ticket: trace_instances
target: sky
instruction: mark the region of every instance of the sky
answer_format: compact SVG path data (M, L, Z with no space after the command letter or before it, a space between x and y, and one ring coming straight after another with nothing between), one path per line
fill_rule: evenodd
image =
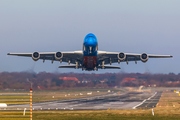
M179 69L180 65L179 44L180 46L180 23L179 25L180 17L180 0L88 0L31 0L27 1L23 0L0 0L0 72L26 72L30 71L39 72L51 72L62 73L66 72L89 73L100 73L113 72L117 73L121 72L134 73L151 73L155 74L160 73L166 74L172 72L176 74L180 73ZM83 38L89 33L94 33L98 40L99 50L115 52L134 53L142 53L164 55L173 55L173 58L157 59L149 59L146 63L138 62L138 64L131 62L127 65L126 63L114 64L120 66L121 70L102 70L91 72L87 71L83 71L80 69L58 69L58 66L68 64L64 63L54 62L52 65L51 61L46 61L44 63L40 60L36 62L30 58L13 56L7 56L7 53L33 53L34 51L43 52L69 51L82 50Z

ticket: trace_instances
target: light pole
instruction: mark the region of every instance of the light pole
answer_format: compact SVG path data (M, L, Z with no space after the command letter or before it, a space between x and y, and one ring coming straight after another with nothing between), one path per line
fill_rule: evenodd
M27 78L27 83L28 81L31 85L31 90L32 88L33 83Z

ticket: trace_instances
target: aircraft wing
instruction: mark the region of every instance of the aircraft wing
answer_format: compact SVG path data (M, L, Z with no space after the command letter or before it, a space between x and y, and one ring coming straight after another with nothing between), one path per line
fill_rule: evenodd
M142 60L140 61L145 62L150 58L169 58L174 56L168 55L153 55L144 53L142 54L127 53L119 52L121 53L117 52L110 52L102 51L98 51L98 58L100 63L102 63L104 60L104 64L108 64L120 62L127 62L128 64L128 61L138 61Z
M75 64L77 62L81 63L82 62L83 52L84 51L73 51L71 52L45 52L41 53L37 52L31 53L8 53L7 55L23 56L24 57L32 57L33 59L33 60L37 61L38 59L42 59L44 62L45 60L58 61L67 62ZM58 55L57 53L59 53L59 57Z

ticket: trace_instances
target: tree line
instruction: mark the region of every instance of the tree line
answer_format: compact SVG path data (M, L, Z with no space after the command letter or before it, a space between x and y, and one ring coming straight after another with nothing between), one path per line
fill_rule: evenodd
M137 87L142 85L148 87L180 87L180 74L168 73L170 74L153 74L143 73L145 74L137 73L111 73L97 74L91 73L93 74L77 73L50 73L42 72L38 73L18 72L13 72L11 73L7 72L4 72L0 73L0 90L9 89L30 89L32 84L33 89L59 89L80 88L101 88L124 87ZM59 77L75 77L80 81L78 82L70 80L60 80ZM82 82L85 81L87 82Z

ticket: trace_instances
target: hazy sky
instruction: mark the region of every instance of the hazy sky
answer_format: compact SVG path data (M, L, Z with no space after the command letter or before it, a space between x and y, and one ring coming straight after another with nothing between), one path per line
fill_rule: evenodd
M85 35L91 32L95 34L98 40L99 50L102 50L116 52L141 53L145 52L151 54L173 55L173 58L165 59L149 59L147 63L138 62L138 64L131 62L127 66L125 62L120 64L121 70L100 70L94 73L117 72L138 72L142 73L146 72L155 73L170 73L168 72L180 73L179 67L180 67L180 47L180 0L87 0L28 0L0 0L0 68L0 72L6 71L11 72L31 71L40 72L44 71L49 72L79 72L88 73L90 72L73 69L58 69L58 65L63 65L58 62L51 63L51 61L46 61L43 64L42 60L35 62L30 58L13 56L7 56L7 52L24 52L35 52L33 51L45 52L68 51L81 50Z

